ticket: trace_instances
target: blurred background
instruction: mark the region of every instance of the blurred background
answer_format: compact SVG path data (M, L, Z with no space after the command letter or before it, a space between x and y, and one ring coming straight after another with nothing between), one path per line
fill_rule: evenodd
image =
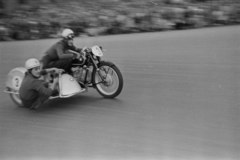
M187 29L216 26L240 24L240 0L93 0L89 1L85 0L9 0L0 0L0 41L52 38L59 36L63 28L70 28L74 30L77 36L93 36L113 34L133 33L140 32L149 32L182 29Z

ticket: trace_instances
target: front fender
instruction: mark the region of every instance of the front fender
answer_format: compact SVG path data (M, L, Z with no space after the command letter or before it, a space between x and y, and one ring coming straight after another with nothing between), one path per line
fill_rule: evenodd
M107 61L100 61L102 62L98 63L98 67L100 67L100 66L105 64L108 65L112 66L116 66L113 62Z

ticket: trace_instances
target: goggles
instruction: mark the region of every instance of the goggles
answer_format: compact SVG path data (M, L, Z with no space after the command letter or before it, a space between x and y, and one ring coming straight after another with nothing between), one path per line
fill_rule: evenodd
M69 34L67 37L68 40L73 40L74 38L74 34Z
M38 66L31 69L37 71L41 69L41 68L42 67Z

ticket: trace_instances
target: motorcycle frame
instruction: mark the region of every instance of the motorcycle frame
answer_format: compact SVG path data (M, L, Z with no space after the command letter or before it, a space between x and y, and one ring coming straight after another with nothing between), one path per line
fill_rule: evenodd
M86 88L91 87L95 88L97 84L100 84L98 83L94 83L93 77L95 76L93 74L95 69L97 73L98 71L98 73L102 80L100 83L104 82L104 78L99 71L99 68L97 64L101 62L101 58L98 56L96 56L96 60L93 57L92 53L87 52L86 55L87 58L86 59L87 61L82 65L78 65L83 68L84 68L85 65L86 67L85 66L86 70L86 71L83 83L84 84ZM93 68L93 71L92 70L91 80L92 86L89 86L89 84L87 80L87 76L89 72L89 68L92 64ZM98 62L96 64L95 60L96 61Z

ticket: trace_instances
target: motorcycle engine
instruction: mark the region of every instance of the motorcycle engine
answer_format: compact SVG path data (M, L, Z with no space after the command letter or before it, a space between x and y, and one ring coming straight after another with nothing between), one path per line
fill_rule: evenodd
M82 82L83 83L84 82L87 70L87 68L80 67L76 67L78 68L73 71L73 76L78 82ZM88 70L87 80L88 82L91 81L91 72L92 71Z
M83 66L85 62L86 59L85 58L81 56L79 59L76 59L72 60L72 66Z
M80 57L79 60L79 62L82 66L85 62L85 58L84 57Z

